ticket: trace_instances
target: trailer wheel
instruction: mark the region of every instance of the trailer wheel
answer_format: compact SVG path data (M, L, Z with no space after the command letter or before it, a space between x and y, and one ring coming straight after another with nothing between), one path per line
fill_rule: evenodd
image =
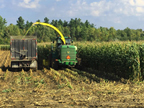
M24 71L29 71L31 69L28 67L24 67L24 69L23 67Z
M38 68L38 63L36 61L36 67L31 70L35 72L36 72Z

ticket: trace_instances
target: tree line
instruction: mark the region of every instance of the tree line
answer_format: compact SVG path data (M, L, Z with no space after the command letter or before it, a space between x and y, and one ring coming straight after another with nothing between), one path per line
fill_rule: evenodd
M136 40L136 41L144 39L144 31L141 30L143 29L137 29L135 30L128 27L123 30L117 29L119 30L114 29L114 27L106 28L108 27L102 27L96 28L94 24L92 22L92 24L87 20L84 22L82 22L80 18L71 19L69 22L65 20L63 22L61 19L57 20L52 20L50 23L50 20L46 17L45 16L44 21L37 20L36 22L43 22L48 23L56 27L61 31L64 36L68 36L70 35L74 41L94 41L98 42L105 41L117 41ZM15 25L13 24L6 25L7 23L6 19L0 16L0 44L9 44L10 40L10 36L21 36L25 35L26 32L31 26L34 22L32 22L26 21L26 24L24 19L20 16L17 20ZM34 25L29 31L27 35L28 36L37 36L38 40L38 42L48 42L53 40L59 35L56 31L49 27L40 25Z

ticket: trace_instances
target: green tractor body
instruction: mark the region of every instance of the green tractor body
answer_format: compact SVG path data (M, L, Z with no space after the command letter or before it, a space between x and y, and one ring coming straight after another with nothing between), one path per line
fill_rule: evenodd
M65 37L66 43L67 44L63 45L61 40L60 37L57 37L56 40L56 46L54 49L52 44L51 53L51 58L50 56L51 60L51 66L54 68L58 68L60 66L66 66L75 67L78 62L77 55L76 57L77 53L77 47L73 45L71 45L71 37ZM54 41L53 42L54 44Z

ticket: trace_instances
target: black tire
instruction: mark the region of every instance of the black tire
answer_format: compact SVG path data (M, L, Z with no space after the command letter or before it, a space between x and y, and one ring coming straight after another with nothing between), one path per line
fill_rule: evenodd
M76 69L82 70L82 68L81 64L77 63L75 66Z
M31 69L29 67L25 67L24 69L23 67L24 71L29 71Z
M53 59L52 62L52 68L56 70L58 70L59 66L59 63Z

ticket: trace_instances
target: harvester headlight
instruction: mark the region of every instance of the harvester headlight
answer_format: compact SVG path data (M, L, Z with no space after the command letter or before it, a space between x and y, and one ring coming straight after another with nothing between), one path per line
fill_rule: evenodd
M75 46L76 51L77 50L77 46Z

